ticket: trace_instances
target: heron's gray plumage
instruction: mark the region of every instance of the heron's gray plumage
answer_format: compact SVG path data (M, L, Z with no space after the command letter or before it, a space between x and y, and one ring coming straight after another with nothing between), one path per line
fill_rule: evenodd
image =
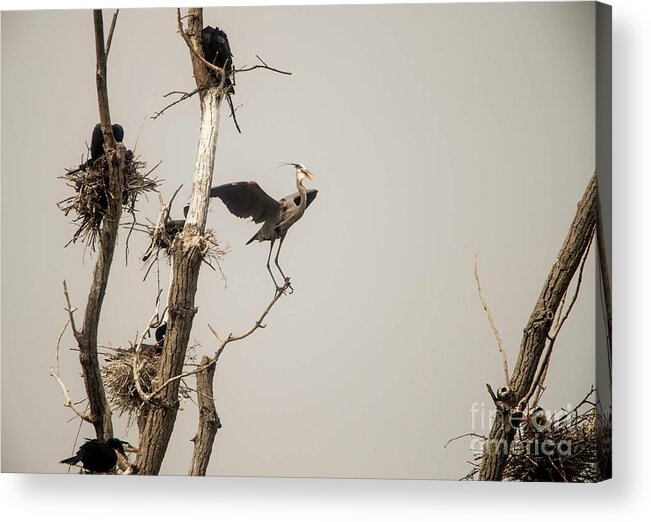
M266 193L255 181L231 183L211 188L210 197L219 197L231 213L240 218L251 218L257 223L265 223L247 243L248 244L255 240L266 241L277 239L286 233L290 226L300 219L305 210L316 197L318 190L314 189L306 190L306 203L304 208L300 209L300 192L296 192L277 201Z
M271 241L267 267L277 288L281 288L277 284L269 266L269 262L274 243L279 238L280 242L275 259L275 263L288 284L289 279L285 277L278 263L278 256L288 229L299 220L319 192L315 189L307 190L302 184L303 177L313 180L312 173L300 164L290 164L296 167L296 184L298 191L285 197L278 201L270 196L255 182L236 182L213 187L210 192L210 197L219 197L224 203L231 213L240 218L251 218L257 223L264 224L246 244L256 241Z

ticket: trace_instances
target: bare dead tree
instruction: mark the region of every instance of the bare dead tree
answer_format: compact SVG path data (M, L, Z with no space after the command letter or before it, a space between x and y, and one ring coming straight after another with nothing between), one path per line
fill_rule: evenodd
M172 266L171 283L168 298L168 322L159 370L154 383L165 383L182 372L194 317L196 313L195 298L199 273L207 242L204 233L208 209L209 193L212 181L221 105L224 95L223 87L217 83L199 91L201 113L199 142L189 211L183 231L175 237L170 253ZM179 380L172 380L149 405L144 427L140 435L140 450L136 466L141 474L158 474L174 427L179 405ZM181 34L189 45L195 79L199 88L209 83L209 70L198 57L202 54L200 37L203 26L202 8L192 8L188 10L187 29L180 28Z
M130 359L134 386L141 403L136 402L140 447L137 463L132 467L126 460L121 467L124 473L157 474L164 458L179 408L179 386L185 376L196 375L200 422L190 471L191 475L205 475L216 433L220 426L212 391L216 363L227 344L246 338L259 328L264 328L263 320L284 292L276 294L253 327L240 336L229 335L221 344L213 357L204 357L200 365L193 370L183 373L193 320L196 313L195 298L201 264L209 261L217 246L211 231L205 231L222 100L227 94L225 87L225 71L206 61L201 47L202 9L194 8L188 10L187 28L183 27L180 10L177 10L178 29L189 49L197 88L193 93L199 94L201 112L199 141L189 209L186 219L160 241L153 237L148 254L159 251L162 243L169 256L172 268L166 309L168 317L162 352L155 377L146 391L139 376L145 355L143 341L150 328L158 326L162 320L159 311L160 289L156 301L156 311L137 340ZM104 142L105 160L108 178L106 211L96 223L93 232L99 229L99 251L81 330L76 327L75 314L65 282L64 289L68 319L56 343L56 368L50 372L63 392L65 403L81 420L95 425L97 439L104 440L112 436L111 413L98 361L97 330L119 226L125 191L130 178L125 166L126 156L124 146L116 144L111 126L106 81L106 61L115 28L118 11L114 14L106 47L104 42L102 10L95 10L94 16L97 68L96 75L100 121ZM78 409L61 377L59 357L61 339L69 325L79 346L80 359L89 405L85 412ZM161 200L161 214L154 230L167 230L171 201L166 207ZM89 163L79 167L76 172L85 171ZM145 188L155 191L156 181ZM258 67L281 72L268 66L264 64Z
M104 32L102 11L96 9L93 13L95 36L96 60L96 83L100 121L103 135L105 154L108 166L107 206L100 229L98 254L94 267L91 285L84 314L82 329L78 331L74 319L74 310L71 306L67 290L64 285L70 324L79 348L79 356L90 412L88 416L81 417L93 423L97 439L104 440L113 436L111 412L101 377L97 348L97 335L100 316L114 253L122 209L122 196L125 183L125 148L117 145L112 132L107 85L107 50L104 43ZM109 38L110 43L115 25L115 14Z
M554 320L572 279L584 259L595 232L597 208L597 186L596 175L593 175L579 204L568 234L544 284L524 332L515 366L508 382L509 394L498 399L491 393L498 410L488 438L485 442L479 475L479 480L501 480L508 459L510 446L517 428L517 423L512 422L514 412L521 412L522 401L527 399L532 389L539 384L535 380L546 373L543 369L540 373L541 361ZM548 363L543 362L543 367Z

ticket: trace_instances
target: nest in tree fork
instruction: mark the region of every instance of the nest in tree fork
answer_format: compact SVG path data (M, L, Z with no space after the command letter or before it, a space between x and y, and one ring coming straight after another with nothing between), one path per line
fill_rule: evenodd
M104 154L95 160L90 160L75 169L69 169L62 178L76 192L71 196L58 203L59 208L63 211L66 216L72 211L74 216L73 222L79 227L68 244L73 243L80 239L93 248L111 197L109 190L109 164ZM155 190L159 183L157 179L148 178L149 173L141 173L146 165L133 156L128 150L125 155L125 166L124 170L125 186L122 195L122 203L124 211L134 214L136 201L140 194Z
M111 353L106 355L107 364L101 368L102 377L111 405L119 415L126 413L130 417L139 411L143 403L136 386L134 374L134 360L136 356L135 346L126 349L120 348L111 348ZM162 346L156 345L149 345L143 344L138 355L138 372L141 388L146 395L154 391L153 382L160 367ZM190 389L181 381L179 391L179 399L187 399L190 395ZM194 347L189 347L186 358L186 362L194 359Z
M183 232L185 224L185 220L172 220L167 217L167 209L164 209L159 218L158 223L154 226L147 226L147 231L151 240L150 245L146 252L142 258L142 262L146 262L153 256L156 260L160 251L169 259L176 238ZM195 236L190 240L193 248L197 248L201 253L203 259L209 266L214 268L212 262L218 264L229 251L227 247L222 247L218 242L212 230L207 230L203 235Z
M597 449L603 434L600 433L597 407L586 400L575 409L569 412L562 410L548 419L542 413L542 419L537 419L535 413L530 415L518 430L510 448L508 461L504 471L503 480L533 482L595 482L599 479Z

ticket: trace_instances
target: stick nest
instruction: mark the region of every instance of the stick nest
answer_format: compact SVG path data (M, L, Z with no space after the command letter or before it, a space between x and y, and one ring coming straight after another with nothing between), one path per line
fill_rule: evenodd
M611 426L610 417L603 414L599 401L591 402L590 398L596 395L594 387L582 402L570 411L562 409L549 416L540 408L536 408L523 417L510 446L508 460L503 473L503 480L508 481L535 482L566 482L591 483L611 477ZM480 449L471 463L474 468L461 480L472 480L477 478L480 470L483 456ZM480 437L485 443L489 442L487 437L472 432L453 439L448 442L469 436Z
M111 197L109 190L109 164L104 154L95 160L90 160L76 169L67 169L66 174L62 177L75 193L57 204L66 216L71 212L75 213L73 221L78 227L72 238L66 246L80 239L87 245L94 249L96 240ZM122 203L124 211L134 215L136 202L140 194L155 190L159 184L158 179L149 177L150 172L142 173L147 164L136 159L131 151L126 151L125 156L125 186L122 196Z
M125 348L111 348L111 353L106 355L107 364L101 368L102 378L112 407L120 416L126 413L130 417L138 413L143 403L136 387L133 368L135 356L135 347ZM138 358L140 365L139 370L140 384L143 391L147 394L151 393L155 390L152 385L160 366L161 360L161 347L157 345L147 345L143 344ZM190 398L190 390L181 379L179 390L179 400ZM186 362L194 360L195 347L190 345L186 357Z
M175 240L183 230L185 224L185 220L172 220L163 218L154 226L147 226L146 230L149 235L151 240L150 245L143 257L141 261L146 262L153 257L154 261L151 262L150 268L162 252L165 257L170 258ZM207 230L203 235L192 237L192 248L197 248L201 253L203 261L209 266L214 269L213 263L219 267L219 263L229 251L229 249L220 245L215 236L213 230Z
M524 427L517 432L511 447L509 460L504 471L504 480L530 482L595 482L597 478L597 438L596 433L597 411L594 406L581 413L575 411L563 414L557 419L552 418L545 426L536 426L531 422L527 422Z

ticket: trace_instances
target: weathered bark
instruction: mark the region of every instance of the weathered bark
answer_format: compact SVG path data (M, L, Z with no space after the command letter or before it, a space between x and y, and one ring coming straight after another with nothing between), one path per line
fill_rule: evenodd
M182 372L196 308L195 299L197 284L205 246L204 234L213 171L222 97L222 91L217 85L200 91L201 120L199 142L189 211L183 232L176 237L171 249L172 279L168 298L169 316L159 371L152 387L156 388ZM180 380L176 379L168 384L150 404L143 430L140 434L140 449L137 465L140 474L154 475L159 473L174 426L179 406L178 399ZM192 45L201 52L200 37L203 24L201 8L189 9L187 35ZM197 68L204 67L190 51L198 84L202 76L197 74Z
M509 449L516 430L509 423L508 409L513 408L526 396L533 383L555 314L590 242L595 230L597 193L596 175L593 175L579 204L571 227L557 258L548 276L525 329L517 361L508 384L513 392L506 411L498 412L485 445L479 476L480 480L500 480L508 458Z
M124 147L117 148L111 126L107 87L107 75L102 10L94 10L94 17L97 69L96 70L96 82L100 120L104 137L106 156L109 167L108 191L110 195L100 231L98 255L94 268L91 286L86 306L82 330L76 334L83 377L97 439L104 440L112 437L113 432L110 407L106 397L101 376L97 352L97 334L102 306L106 290L117 237L122 208L122 196L124 184Z
M193 439L194 447L193 455L190 469L188 474L191 476L205 476L212 451L212 447L218 430L222 426L215 405L213 395L213 383L216 366L217 365L213 364L208 366L202 371L196 374L198 403L199 411L199 423L197 433ZM208 365L211 359L204 355L201 361L200 365Z
M607 256L607 249L599 199L598 196L597 213L597 223L596 227L597 233L598 255L599 262L600 276L604 294L604 301L607 342L608 354L609 372L612 372L612 308L610 278Z

